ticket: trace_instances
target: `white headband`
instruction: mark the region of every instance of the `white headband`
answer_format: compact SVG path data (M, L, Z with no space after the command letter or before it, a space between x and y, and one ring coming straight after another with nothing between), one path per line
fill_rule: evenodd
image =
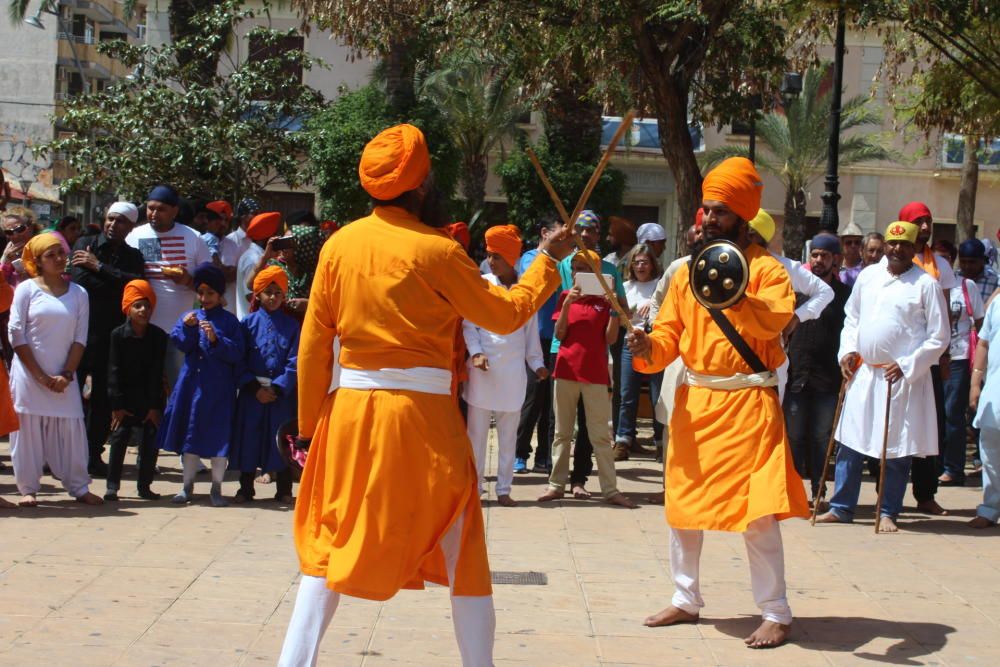
M108 210L108 214L116 213L124 216L130 220L134 225L138 218L138 208L129 202L120 202L112 203Z

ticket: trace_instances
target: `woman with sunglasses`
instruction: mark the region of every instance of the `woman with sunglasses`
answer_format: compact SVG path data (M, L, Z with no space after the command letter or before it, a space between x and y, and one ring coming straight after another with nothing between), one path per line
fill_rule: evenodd
M16 484L22 496L20 506L35 507L44 465L48 465L67 491L80 502L91 505L101 504L103 500L89 491L87 436L79 387L74 376L83 356L88 332L89 302L86 290L65 278L67 255L60 237L50 232L31 238L25 246L22 258L23 266L30 278L21 282L15 290L9 325L9 335L16 356L11 369L11 389L21 428L10 436L12 460Z
M28 277L24 271L20 260L22 252L26 244L34 235L36 231L33 212L29 209L19 206L15 206L7 209L3 214L1 224L6 243L0 262L0 268L9 285L16 287L18 283Z

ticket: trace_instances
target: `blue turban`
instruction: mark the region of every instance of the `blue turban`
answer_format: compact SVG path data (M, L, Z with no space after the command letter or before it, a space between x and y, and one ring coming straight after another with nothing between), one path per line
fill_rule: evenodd
M146 201L158 201L171 206L178 206L180 199L178 193L172 186L166 185L156 185L150 192Z
M825 233L821 233L814 237L811 242L811 249L817 249L826 251L832 254L842 254L842 249L839 239L834 235Z
M238 216L253 215L260 211L261 207L258 201L252 198L248 197L243 199L238 203L236 213Z
M599 228L601 224L601 219L593 210L584 210L579 215L575 223L576 226L589 227L594 227Z
M195 270L193 276L193 285L196 290L202 284L206 285L221 295L224 295L226 290L226 282L225 277L221 269L211 263L207 262L199 265Z
M986 257L986 249L983 243L977 239L967 239L960 244L958 253L959 257L979 259Z

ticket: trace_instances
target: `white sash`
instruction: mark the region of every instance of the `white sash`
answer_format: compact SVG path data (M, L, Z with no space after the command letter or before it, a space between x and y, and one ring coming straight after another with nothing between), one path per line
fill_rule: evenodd
M388 368L371 370L343 368L339 363L339 355L340 349L339 338L335 338L334 343L331 382L328 393L332 393L340 387L363 390L387 389L392 390L406 390L439 395L451 395L452 375L450 370L425 367L403 368Z
M738 390L759 387L772 387L778 385L778 375L772 371L748 374L738 373L731 376L717 376L702 374L686 368L685 383L691 386L722 390Z

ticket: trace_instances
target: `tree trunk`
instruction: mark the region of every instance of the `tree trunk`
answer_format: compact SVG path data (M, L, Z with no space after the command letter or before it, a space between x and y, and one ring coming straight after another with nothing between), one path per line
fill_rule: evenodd
M696 212L702 201L701 185L702 181L701 171L694 154L694 148L687 121L687 104L688 94L686 90L677 90L673 87L658 91L656 97L659 134L661 150L668 163L676 183L677 204L679 214L677 222L676 245L677 257L687 253L686 242L686 230L694 223Z
M415 103L416 98L414 86L415 63L410 43L404 36L390 40L388 52L384 55L384 62L386 73L386 85L388 101L393 114L398 117L405 117Z
M977 152L978 148L978 138L966 136L963 162L956 217L957 227L957 239L958 243L970 238L975 238L974 217L978 185L979 167Z
M466 161L465 168L460 177L460 187L467 209L466 217L470 218L478 211L482 210L485 204L486 184L488 174L485 156L474 156Z
M805 244L805 199L802 189L786 186L784 209L785 218L783 228L783 249L785 256L798 261L802 259L802 254Z
M602 132L602 109L600 105L583 97L587 90L587 85L577 80L563 82L557 82L544 104L545 128L545 135L549 153L563 157L567 162L594 162L599 158Z

